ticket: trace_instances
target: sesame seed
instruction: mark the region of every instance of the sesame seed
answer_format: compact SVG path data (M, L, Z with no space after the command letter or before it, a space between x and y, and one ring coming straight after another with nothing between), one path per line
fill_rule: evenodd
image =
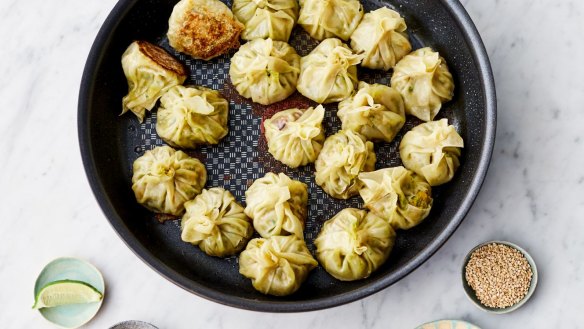
M481 247L473 252L465 268L465 277L468 284L475 292L478 299L483 305L493 308L506 308L514 305L521 301L526 295L530 286L533 273L531 267L523 254L515 248L501 244L493 243Z

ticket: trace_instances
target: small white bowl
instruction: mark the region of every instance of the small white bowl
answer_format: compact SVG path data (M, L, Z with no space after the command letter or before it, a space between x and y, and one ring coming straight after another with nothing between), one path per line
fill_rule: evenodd
M464 291L473 304L482 310L490 313L499 314L505 314L516 310L525 304L533 294L537 285L538 279L538 274L536 265L533 259L525 250L513 243L505 241L490 241L478 245L469 252L465 258L462 267L462 280ZM474 290L469 285L465 277L466 267L473 252L482 247L490 244L499 244L511 247L521 252L526 259L532 270L532 276L529 289L524 298L517 303L506 308L494 308L483 305L478 299Z

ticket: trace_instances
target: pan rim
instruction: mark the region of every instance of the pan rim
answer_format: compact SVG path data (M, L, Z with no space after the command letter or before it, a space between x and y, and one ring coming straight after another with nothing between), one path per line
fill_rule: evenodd
M480 75L479 79L483 90L482 95L485 101L484 122L484 142L481 147L479 163L469 188L460 206L450 221L428 246L410 260L400 269L365 286L343 294L307 301L263 301L243 298L219 292L183 276L165 264L146 249L126 226L121 218L115 211L103 186L98 178L96 165L91 146L90 125L88 113L93 95L94 76L104 55L103 50L108 43L113 32L121 21L139 0L120 0L111 11L100 29L90 50L81 81L78 103L78 136L81 155L86 175L94 195L104 214L116 233L134 254L155 271L178 286L194 294L217 303L242 309L265 312L299 312L314 311L338 306L362 299L386 288L402 279L424 263L443 246L460 225L477 197L487 173L494 147L496 130L496 95L494 77L486 50L477 29L461 3L457 0L439 0L457 25L470 49Z

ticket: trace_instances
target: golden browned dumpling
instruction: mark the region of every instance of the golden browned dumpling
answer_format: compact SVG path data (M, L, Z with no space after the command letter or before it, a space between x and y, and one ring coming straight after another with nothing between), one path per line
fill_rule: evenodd
M186 71L182 64L161 48L145 41L134 41L127 49L122 56L122 67L128 83L128 93L123 99L123 114L129 111L133 112L138 118L140 122L142 122L146 112L152 110L159 98L171 88L184 82L186 78Z
M237 20L229 8L219 0L182 0L175 5L169 21L169 25L168 36L170 45L178 51L188 54L197 59L209 60L220 55L224 54L233 48L239 48L239 37L245 26Z

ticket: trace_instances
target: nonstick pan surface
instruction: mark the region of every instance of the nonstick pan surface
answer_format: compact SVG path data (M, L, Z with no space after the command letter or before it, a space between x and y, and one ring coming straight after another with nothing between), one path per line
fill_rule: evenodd
M431 46L445 58L453 74L456 88L454 99L443 107L437 119L447 117L466 141L460 167L452 182L434 189L434 205L430 215L422 224L408 231L399 231L395 246L388 261L367 279L354 282L341 282L331 277L320 267L314 270L298 292L288 297L265 296L255 291L249 280L239 274L237 257L222 259L207 256L196 247L181 241L179 220L169 220L161 224L161 216L151 213L137 203L131 189L132 162L147 150L163 143L155 132L156 110L150 113L141 125L131 113L119 117L122 97L128 92L120 61L123 51L133 40L146 40L163 46L188 67L190 74L185 84L203 85L220 91L230 102L229 134L219 145L204 147L188 153L205 163L208 173L207 188L219 186L230 190L240 202L245 203L245 190L256 179L268 172L282 172L309 185L309 214L305 235L309 248L314 252L313 240L324 222L343 208L363 206L359 197L343 201L330 198L314 182L314 166L292 169L278 163L268 152L261 126L264 119L285 108L305 108L316 104L298 94L271 106L260 106L238 96L228 77L230 54L205 62L174 52L169 46L166 37L169 16L176 1L164 0L120 0L99 31L87 61L79 95L78 124L81 152L88 179L101 208L118 234L137 255L160 274L188 291L220 303L246 309L275 312L309 311L339 305L365 297L398 281L424 262L450 237L466 215L478 193L486 173L493 148L496 123L496 104L494 84L489 61L477 31L461 4L454 0L401 0L389 1L361 0L367 12L386 5L398 11L405 17L413 47ZM397 148L404 133L421 122L409 116L405 126L393 143L376 143L377 169L401 164ZM307 54L318 44L297 26L290 42L301 56ZM389 84L390 73L359 68L359 80ZM327 137L340 129L340 122L336 115L336 104L329 104L324 123Z

